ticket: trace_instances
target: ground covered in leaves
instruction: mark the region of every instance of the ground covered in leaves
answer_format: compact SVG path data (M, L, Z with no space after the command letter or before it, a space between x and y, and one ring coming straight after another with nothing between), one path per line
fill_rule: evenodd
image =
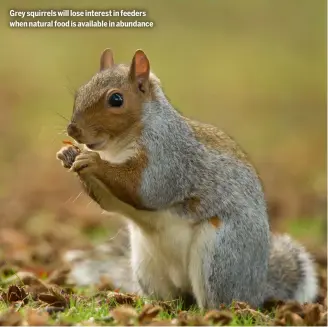
M32 272L16 271L14 267L3 264L1 268L1 276L0 325L31 325L35 326L48 325L61 325L65 326L76 325L194 325L264 325L327 326L327 298L326 269L320 269L321 293L317 303L301 305L294 302L283 303L279 302L267 303L264 310L254 310L245 303L237 302L229 307L222 306L217 309L203 312L196 308L184 308L182 301L160 302L151 301L132 294L123 294L118 290L113 290L110 281L104 279L98 286L91 288L77 288L73 285L67 285L67 277L69 269L65 267L48 275L38 276Z
M122 294L113 288L109 280L104 280L97 287L81 288L68 283L69 267L63 266L63 257L68 250L74 249L89 250L97 244L101 244L117 232L117 228L121 225L121 218L114 215L102 215L97 207L81 192L77 183L75 192L68 190L68 184L60 185L54 176L52 188L47 189L49 193L36 187L32 187L29 193L16 191L11 201L2 201L0 208L0 285L0 325L152 325L317 325L327 325L326 280L327 255L326 250L326 239L322 224L316 224L314 219L305 220L306 224L296 220L292 229L284 228L284 231L292 232L314 254L320 273L321 293L317 303L302 306L296 303L271 303L266 306L266 310L258 311L243 303L234 303L230 308L222 307L204 313L196 308L184 308L181 301L165 302L152 302L134 295ZM40 210L47 206L47 210Z
M133 295L122 294L111 286L110 281L105 280L97 287L84 289L68 283L67 276L70 268L63 266L63 258L66 252L73 249L84 250L92 249L96 244L101 244L117 232L118 227L122 225L122 219L113 215L102 215L98 207L81 191L80 186L75 179L61 178L62 168L58 165L58 172L50 170L51 165L42 164L34 175L27 164L26 170L17 169L17 185L12 182L11 197L0 199L0 325L147 325L276 325L327 325L326 282L327 254L326 249L326 218L288 219L279 219L285 224L280 230L290 233L303 244L314 254L320 270L321 294L317 304L300 305L296 303L272 303L260 312L243 303L235 303L229 308L222 307L208 312L202 312L196 308L185 309L180 301L160 303L137 297ZM271 224L276 231L277 220L274 215ZM22 187L21 180L28 181L31 185ZM26 180L26 173L31 177Z

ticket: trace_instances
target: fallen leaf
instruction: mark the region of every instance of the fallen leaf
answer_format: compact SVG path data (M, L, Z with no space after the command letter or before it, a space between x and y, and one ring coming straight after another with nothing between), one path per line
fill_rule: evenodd
M14 275L6 279L4 282L5 285L12 284L16 284L20 286L31 286L34 288L38 289L39 292L44 292L48 291L48 288L46 284L36 277L34 273L23 271L19 271L21 272L18 272Z
M44 302L54 307L63 307L65 308L69 306L69 299L54 288L51 288L50 291L51 294L43 293L39 294L38 297L39 300Z
M172 322L173 321L167 320L161 320L155 321L153 320L152 322L147 325L150 326L169 326L173 325Z
M26 318L29 325L32 326L41 326L48 325L49 315L47 312L33 309L30 308L27 312L26 314Z
M327 326L327 312L326 312L322 314L321 313L321 317L317 325L318 326Z
M239 310L243 309L250 308L250 305L244 302L240 302L236 301L232 303L231 308L231 309L236 311Z
M70 273L70 268L64 267L65 268L58 269L53 271L49 276L46 281L49 284L54 284L60 286L62 286L66 285L69 273Z
M306 309L305 308L304 321L307 326L315 326L320 320L320 305L318 304L311 304L313 305L308 305Z
M10 285L7 291L8 292L2 292L1 296L4 301L8 303L10 303L21 302L25 304L28 303L28 295L24 289L25 288L14 285Z
M102 275L101 277L100 275L100 283L96 286L99 291L112 291L116 293L119 293L119 291L116 291L113 282L106 276Z
M133 294L128 294L113 292L111 291L107 293L107 299L110 301L114 301L118 304L126 304L130 305L135 304L138 298L139 297Z
M301 316L301 317L303 316L304 308L301 304L295 301L289 301L285 303L285 304L278 308L277 313L277 318L284 317L284 316L286 312L290 312L295 313Z
M262 308L263 308L264 311L271 312L275 309L280 308L281 306L285 304L285 302L280 300L270 299L269 299L265 301Z
M180 311L177 318L172 320L172 324L182 326L190 326L188 325L197 326L204 326L208 325L208 322L202 317L194 315L186 311Z
M188 321L189 317L188 316L188 312L186 311L180 311L178 314L178 316L176 320L178 321L178 324L184 326L188 325Z
M270 324L270 326L286 326L286 323L284 319L277 319L277 318L273 320Z
M123 325L128 325L132 323L132 321L134 321L137 316L137 312L136 311L133 307L124 305L122 306L120 306L112 310L111 311L110 313L117 323Z
M160 306L163 310L169 314L172 314L176 309L176 300L164 301L154 301L154 300L150 302L150 304Z
M287 324L291 326L304 326L304 322L302 318L297 314L290 311L288 312L286 312L284 316L284 319Z
M0 317L0 326L18 326L22 325L22 315L13 308L12 308L7 311L3 313L2 314Z
M204 317L205 321L208 321L212 323L216 324L220 323L220 325L228 325L233 320L233 316L232 313L226 310L211 310L206 313Z
M240 318L246 318L250 319L251 318L254 323L259 324L266 324L268 323L270 319L269 316L266 315L259 311L252 309L248 307L248 308L236 310L235 313L236 316Z
M154 306L150 304L146 304L139 315L138 320L140 324L147 324L151 322L162 310L163 309L159 306Z

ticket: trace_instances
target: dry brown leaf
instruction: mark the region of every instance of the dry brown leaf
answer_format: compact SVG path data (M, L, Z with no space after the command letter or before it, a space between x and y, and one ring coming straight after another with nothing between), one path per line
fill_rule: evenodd
M174 322L175 324L175 320L178 322L178 325L183 326L187 326L188 324L188 312L186 311L180 311L178 314L178 315L177 319L175 319Z
M208 322L206 322L202 316L196 315L198 316L192 316L190 320L189 319L189 323L193 326L205 326L209 325Z
M48 325L49 315L47 312L33 309L30 308L27 312L26 314L26 318L29 325L32 326L41 326Z
M270 324L270 326L286 326L286 322L285 322L284 318L280 319L274 319Z
M164 301L156 301L154 300L150 302L152 303L150 304L160 306L163 310L169 314L175 312L176 308L176 300Z
M52 306L59 307L64 307L66 306L66 302L64 302L56 296L49 294L42 293L38 295L38 299Z
M313 305L308 305L305 309L304 317L304 321L307 326L314 326L319 322L321 317L320 306L319 304L311 304Z
M290 311L289 312L285 312L284 317L285 323L291 326L304 326L304 322L302 318L297 314Z
M27 248L27 244L29 243L29 238L23 230L21 231L18 230L13 228L2 228L0 231L0 244L4 246L8 245L12 246L15 250L23 250Z
M22 325L22 315L18 312L16 312L14 308L12 308L7 311L1 314L0 319L0 326L18 326Z
M11 284L15 284L21 286L28 286L34 289L36 289L40 292L47 292L48 288L46 284L39 279L32 273L30 272L21 271L16 274L12 276L5 280L6 285Z
M285 303L285 304L278 308L277 313L277 317L279 318L283 318L286 312L290 312L295 313L301 316L303 316L304 308L301 304L295 301L289 301Z
M8 303L21 302L24 304L28 303L28 295L24 289L23 287L15 286L17 285L12 285L8 288L7 292L2 292L1 296L4 301Z
M237 301L233 303L231 307L234 310L239 310L246 309L250 308L250 305L244 302L241 302Z
M208 321L212 323L216 324L220 323L220 325L227 325L233 320L233 316L232 313L226 310L211 310L206 313L204 317L205 321Z
M139 315L138 320L140 324L147 324L151 322L162 310L163 309L159 306L155 306L150 304L146 304Z
M96 286L99 291L113 291L117 293L119 293L115 291L115 287L112 281L106 276L102 275L101 277L100 275L100 281L98 285Z
M156 320L158 321L153 320L152 322L147 325L150 326L169 326L173 325L172 322L173 321L167 320Z
M321 317L317 325L318 326L327 326L327 312L326 312L322 314L321 313Z
M270 317L266 315L259 311L249 308L244 308L246 309L242 309L235 311L236 316L242 318L252 318L253 322L264 324L268 323L270 319Z
M125 325L130 325L137 317L138 316L136 311L133 307L125 305L123 305L118 307L117 307L110 312L111 315L115 320L118 324Z
M107 293L107 296L108 300L112 300L116 302L117 304L121 304L134 305L138 298L138 296L133 294L128 294L113 292L111 291Z
M70 270L70 268L64 267L65 268L58 269L52 272L46 281L49 284L53 284L61 286L65 285L67 282L68 277Z
M269 299L265 301L263 305L263 310L269 312L271 312L275 309L279 308L285 304L285 302L280 300L270 299Z
M48 292L49 288L49 286L34 275L33 273L21 271L17 273L15 277L18 278L19 283L26 286L26 288L27 292L31 295L34 300L36 300L39 293L43 293Z
M66 308L69 304L69 301L67 297L60 293L60 291L55 289L56 288L51 288L50 291L51 294L43 293L39 294L38 297L39 300L44 302L54 307Z
M209 324L208 323L203 317L199 316L197 316L186 311L180 311L177 318L172 320L172 322L174 325L185 326L191 325L196 326L206 326Z

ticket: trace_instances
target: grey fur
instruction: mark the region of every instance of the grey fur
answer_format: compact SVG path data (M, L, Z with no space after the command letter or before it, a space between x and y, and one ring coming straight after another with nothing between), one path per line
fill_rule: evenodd
M115 86L120 88L126 85L127 76L123 72L128 70L128 66L124 64L118 64L110 69L110 75L108 70L101 71L94 75L90 80L90 81L81 86L77 91L75 95L75 102L74 115L80 115L86 108L90 107L99 101L104 94L113 83L112 82L113 78L115 81Z
M159 88L156 101L144 105L144 130L141 140L148 152L149 164L144 173L140 194L146 206L153 209L162 209L169 208L180 213L182 218L203 219L218 215L224 222L217 233L213 248L207 248L208 244L204 244L203 255L203 274L207 296L206 306L215 307L219 303L229 304L233 300L247 301L254 306L260 306L268 297L285 300L294 299L297 288L306 281L299 253L306 251L288 239L276 236L270 239L270 235L266 205L261 184L253 168L224 152L210 150L196 140L190 127L172 107ZM187 212L181 203L185 200L194 196L198 196L201 200L196 212Z
M141 139L142 143L148 151L149 165L144 172L140 195L145 205L153 209L162 209L169 208L180 213L182 218L197 220L204 219L214 216L219 216L224 222L222 226L217 233L213 248L208 249L204 243L203 256L203 274L207 296L207 306L214 307L221 303L229 304L233 300L247 301L256 306L261 304L263 300L263 290L266 282L269 252L269 228L265 202L261 185L254 170L249 166L232 157L218 151L209 150L202 144L197 141L190 127L171 106L159 89L158 102L147 103L144 108L144 114L145 128ZM196 212L187 212L181 203L195 195L201 200Z
M307 278L309 278L307 270L313 266L314 270L314 264L310 256L301 245L294 241L287 235L272 235L271 240L271 249L270 254L268 278L265 296L266 300L273 298L284 300L295 299L296 291L306 287L308 282ZM311 302L315 300L316 294L312 298L308 298L307 301ZM318 286L313 284L313 288L318 292ZM317 276L312 276L312 278L317 279Z

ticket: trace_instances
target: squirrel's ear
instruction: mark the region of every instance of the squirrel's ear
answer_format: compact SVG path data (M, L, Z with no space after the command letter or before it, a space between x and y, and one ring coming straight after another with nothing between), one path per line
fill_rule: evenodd
M138 84L138 86L140 90L144 92L144 88L149 79L150 69L150 64L146 54L140 49L136 51L131 64L130 68L130 72L129 74L131 81L139 83Z
M113 66L114 64L114 62L113 53L111 49L107 48L102 52L100 60L100 69L101 71L109 68Z

